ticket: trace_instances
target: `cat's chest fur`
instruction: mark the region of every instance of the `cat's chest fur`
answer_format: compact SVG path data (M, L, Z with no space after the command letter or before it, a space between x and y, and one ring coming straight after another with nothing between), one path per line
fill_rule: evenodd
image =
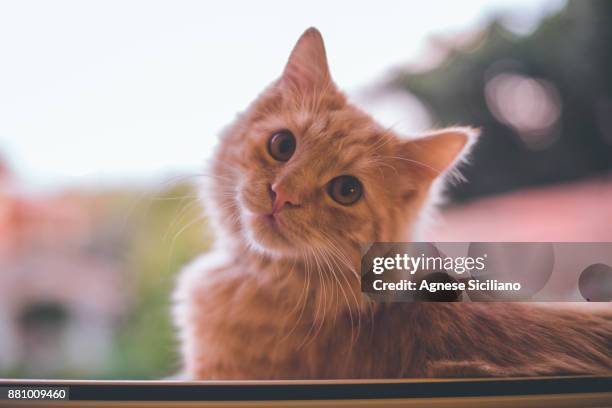
M198 259L182 272L176 294L176 311L177 321L182 333L188 373L191 377L208 378L257 378L266 377L265 372L278 372L277 366L282 366L286 376L295 347L293 335L281 342L279 335L284 327L288 327L295 322L288 318L290 308L289 299L296 301L300 290L286 278L287 271L277 265L267 265L267 270L262 273L260 264L255 265L237 256L231 256L218 252L213 252ZM299 333L302 329L299 322L293 330ZM276 276L277 282L271 281Z
M175 295L177 323L180 329L186 357L186 369L193 378L278 378L333 377L343 370L337 364L346 363L359 345L357 330L366 330L356 326L357 313L356 298L344 288L345 294L340 296L340 289L328 286L323 291L319 275L310 276L299 262L276 263L254 262L247 257L231 257L218 252L213 252L199 258L182 271ZM350 317L345 305L340 299L348 300L353 302ZM327 354L333 349L335 354L323 362L320 357Z
M324 270L305 268L301 263L262 261L243 250L228 256L214 250L183 269L175 295L175 320L179 328L186 371L190 379L396 378L401 377L451 375L472 376L527 375L610 372L612 359L609 353L612 334L612 310L591 314L570 310L543 309L533 305L494 303L411 303L373 304L361 301L351 304L352 292L343 292L324 278Z

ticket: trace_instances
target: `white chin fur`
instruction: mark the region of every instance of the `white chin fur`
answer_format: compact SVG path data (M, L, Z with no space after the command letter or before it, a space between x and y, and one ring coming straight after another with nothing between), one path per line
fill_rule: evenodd
M299 254L291 244L287 242L282 242L283 238L279 237L272 237L275 233L271 231L265 231L266 226L262 225L257 221L252 219L250 215L242 214L244 228L243 233L247 244L251 249L260 254L276 258L292 258L298 256Z

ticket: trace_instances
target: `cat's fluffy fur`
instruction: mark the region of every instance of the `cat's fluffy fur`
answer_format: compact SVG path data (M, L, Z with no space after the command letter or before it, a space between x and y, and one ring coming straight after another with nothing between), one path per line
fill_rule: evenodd
M195 261L181 273L176 293L176 320L180 333L185 370L190 379L393 378L408 376L482 375L520 375L609 372L612 368L612 312L588 313L514 304L454 303L371 304L360 296L358 272L361 243L380 241L410 241L421 217L432 202L437 186L462 158L477 133L469 128L444 129L417 139L404 139L375 123L370 117L349 103L331 80L322 39L317 29L309 29L301 36L283 72L224 133L211 165L204 200L217 237L215 249ZM330 198L325 185L333 178L346 173L357 177L363 185L363 198L351 206L341 206ZM298 143L294 154L288 162L275 161L266 150L271 134L283 129L291 130ZM274 228L262 219L273 205L269 187L275 183L290 191L299 204L279 211Z

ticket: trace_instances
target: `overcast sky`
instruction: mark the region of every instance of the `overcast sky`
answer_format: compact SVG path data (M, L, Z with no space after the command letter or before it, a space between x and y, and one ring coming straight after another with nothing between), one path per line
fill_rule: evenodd
M305 28L316 25L325 38L333 77L340 86L354 95L380 81L390 69L415 60L422 54L428 36L435 33L456 33L479 27L500 10L513 10L518 28L526 32L544 15L556 10L564 4L562 0L545 0L377 1L164 1L0 1L0 156L4 156L26 188L55 188L70 185L88 185L153 180L173 172L197 172L216 140L216 134L270 82L279 75L294 43ZM401 120L402 109L389 109L384 120Z

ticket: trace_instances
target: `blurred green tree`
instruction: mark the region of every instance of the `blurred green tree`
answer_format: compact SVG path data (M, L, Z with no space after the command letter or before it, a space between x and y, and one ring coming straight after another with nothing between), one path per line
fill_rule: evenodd
M463 124L481 128L482 136L473 153L471 164L464 167L462 172L470 182L450 187L449 195L457 201L514 190L525 187L572 180L604 173L612 168L612 17L612 2L604 0L574 0L567 3L563 10L543 20L534 32L525 36L515 34L503 25L503 16L489 24L477 42L468 47L449 47L445 62L425 72L401 71L388 85L394 89L406 90L421 100L430 111L436 124L441 126Z
M172 293L177 272L188 262L208 248L212 240L208 233L203 213L199 205L194 188L190 185L182 183L157 193L148 194L143 198L132 194L127 204L125 198L117 208L125 214L125 208L133 207L126 220L127 243L122 254L126 275L133 278L133 282L126 282L130 287L131 298L128 304L128 309L120 325L116 330L116 340L108 372L99 374L104 377L118 379L158 379L177 373L180 368L176 332L171 319L172 307Z

